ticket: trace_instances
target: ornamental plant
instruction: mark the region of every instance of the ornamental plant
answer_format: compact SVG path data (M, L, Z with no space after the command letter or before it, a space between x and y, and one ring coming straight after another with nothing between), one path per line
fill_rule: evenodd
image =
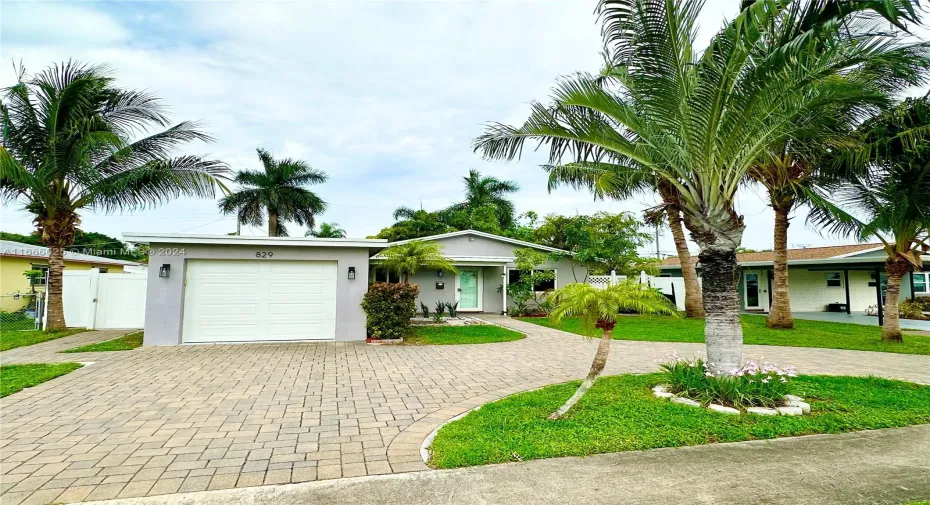
M676 353L659 362L661 370L665 373L670 392L698 401L703 405L713 403L737 408L758 407L773 407L783 405L786 395L792 392L791 378L798 376L793 366L781 367L777 364L749 361L740 367L727 370L721 370L699 357L692 360L684 359Z
M410 319L416 315L416 300L419 293L419 286L402 283L375 283L370 285L368 291L363 298L362 307L366 313L367 326L369 335L373 338L380 339L394 339L401 338L408 332L410 325Z

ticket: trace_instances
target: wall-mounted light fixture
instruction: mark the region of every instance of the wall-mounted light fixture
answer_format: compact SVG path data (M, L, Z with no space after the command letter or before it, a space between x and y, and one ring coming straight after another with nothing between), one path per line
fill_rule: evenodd
M159 269L159 277L162 278L169 278L170 276L170 264L163 264Z
M356 270L354 266L350 266L348 269L348 279L353 281L356 277Z
M444 271L442 270L438 270L437 276L440 277L444 277Z

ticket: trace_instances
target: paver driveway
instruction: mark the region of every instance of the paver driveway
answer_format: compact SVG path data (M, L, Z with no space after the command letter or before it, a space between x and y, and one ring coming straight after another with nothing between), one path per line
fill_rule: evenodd
M498 317L488 318L527 333L529 338L515 342L462 346L389 347L352 343L317 343L177 346L108 353L56 354L52 351L114 336L84 334L0 354L2 362L94 361L78 371L3 399L0 420L0 479L2 504L65 502L251 486L426 469L417 453L423 440L437 425L465 410L510 393L584 376L597 343L572 334ZM929 357L867 352L758 346L746 346L745 356L796 365L803 373L874 374L930 383ZM687 356L702 351L700 344L615 341L606 373L655 371L654 361L675 350Z

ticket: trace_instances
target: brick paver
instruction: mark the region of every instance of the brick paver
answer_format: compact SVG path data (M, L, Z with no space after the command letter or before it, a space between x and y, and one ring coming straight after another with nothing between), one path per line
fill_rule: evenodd
M95 364L1 400L0 427L0 500L6 505L35 501L68 502L296 482L425 470L419 451L424 439L440 424L479 405L513 393L584 376L597 342L556 330L489 315L486 319L525 332L529 338L508 343L450 346L370 346L363 343L301 343L149 347L123 352L62 355L53 351L89 342L29 346L0 354L2 363L83 361ZM745 356L796 365L803 373L878 375L930 383L930 359L926 356L746 345ZM655 371L655 361L674 351L688 356L702 351L704 345L615 341L606 374Z

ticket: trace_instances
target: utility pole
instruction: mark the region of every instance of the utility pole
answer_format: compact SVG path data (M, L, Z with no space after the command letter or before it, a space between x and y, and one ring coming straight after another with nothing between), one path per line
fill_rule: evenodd
M659 241L659 225L657 222L655 225L655 237L656 255L657 260L661 260Z

